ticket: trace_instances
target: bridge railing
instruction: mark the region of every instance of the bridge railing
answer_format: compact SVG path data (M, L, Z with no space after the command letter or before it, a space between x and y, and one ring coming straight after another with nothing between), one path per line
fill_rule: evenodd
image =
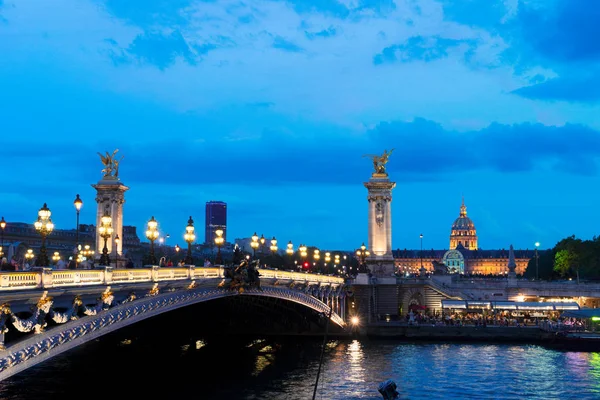
M287 271L283 271L266 269L259 269L260 277L268 279L278 279L298 281L314 281L324 283L338 284L342 284L345 282L343 278L324 275L314 274L310 274Z
M196 268L195 266L168 268L161 268L154 266L150 268L132 269L114 269L110 267L96 270L53 270L49 268L36 268L32 271L6 272L0 272L0 292L6 292L18 290L39 289L117 284L122 283L155 282L185 280L224 278L224 267L202 267ZM344 284L343 278L312 274L306 274L293 272L262 269L258 271L262 279L280 279L326 283L331 284Z

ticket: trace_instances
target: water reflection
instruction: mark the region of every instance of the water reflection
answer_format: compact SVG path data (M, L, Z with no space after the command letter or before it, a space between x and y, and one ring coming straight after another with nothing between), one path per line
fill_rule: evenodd
M53 398L59 395L65 400L78 398L89 389L90 379L100 370L113 370L126 373L130 382L147 382L149 368L158 368L162 382L178 382L157 388L151 385L128 386L120 389L120 397L176 398L189 399L189 393L196 393L201 399L282 400L311 398L321 350L321 341L297 339L258 339L239 343L188 338L178 341L174 339L157 347L155 341L135 340L124 346L123 339L86 346L52 360L0 384L0 399L17 399L24 400ZM341 340L327 342L317 398L336 400L379 399L378 384L388 378L396 381L402 399L514 399L541 400L600 399L600 353L560 352L537 346L492 344L405 343L388 341ZM132 368L132 359L138 367Z

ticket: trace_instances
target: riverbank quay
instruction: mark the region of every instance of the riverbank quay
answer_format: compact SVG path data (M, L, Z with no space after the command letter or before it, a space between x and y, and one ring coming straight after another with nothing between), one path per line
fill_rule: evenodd
M537 326L460 326L446 326L418 325L380 323L361 327L354 332L358 336L365 336L371 339L390 339L412 341L428 341L469 342L505 342L547 345L567 350L574 349L581 351L600 351L600 334L585 332L554 332L545 330Z

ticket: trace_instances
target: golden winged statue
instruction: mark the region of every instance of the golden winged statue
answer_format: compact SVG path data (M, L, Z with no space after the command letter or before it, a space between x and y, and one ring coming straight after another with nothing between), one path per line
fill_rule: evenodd
M101 171L104 175L104 177L109 177L113 176L118 178L118 168L120 160L115 162L115 156L119 149L113 151L112 156L107 150L105 155L98 152L97 154L99 155L102 163L104 167ZM114 171L114 176L113 174Z
M388 153L387 148L381 156L377 155L369 154L363 155L363 157L368 157L372 159L375 173L382 174L386 174L385 166L388 161L390 156L394 150L393 147Z

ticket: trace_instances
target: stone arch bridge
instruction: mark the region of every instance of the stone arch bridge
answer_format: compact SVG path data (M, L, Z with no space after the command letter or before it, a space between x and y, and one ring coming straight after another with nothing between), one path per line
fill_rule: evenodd
M345 294L344 279L321 275L260 269L260 286L230 288L230 280L225 278L225 270L221 267L199 268L187 266L175 268L112 269L88 270L52 270L44 267L34 271L0 273L0 381L41 362L103 335L151 317L194 304L234 296L259 297L277 299L296 304L309 311L318 313L342 329L346 329L345 316ZM11 335L20 337L10 340ZM25 335L18 332L31 332Z

